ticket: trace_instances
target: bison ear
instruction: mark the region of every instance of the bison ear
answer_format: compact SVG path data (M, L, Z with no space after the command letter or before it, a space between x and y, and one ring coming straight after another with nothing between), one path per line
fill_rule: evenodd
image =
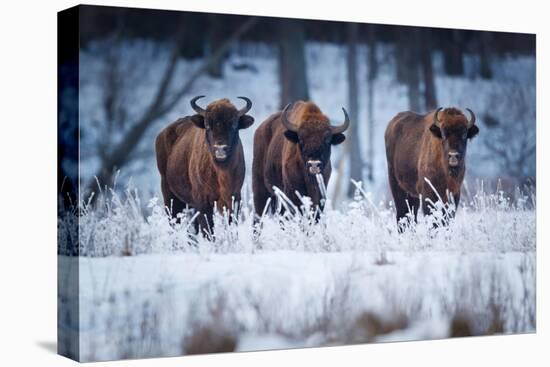
M205 123L204 118L202 115L196 114L192 116L191 115L191 120L198 128L205 129Z
M472 126L472 127L468 129L467 138L470 139L476 136L479 132L479 128L475 125Z
M290 141L294 143L298 143L299 142L299 138L297 133L289 130L286 130L284 133L285 137Z
M331 143L332 145L336 145L340 144L345 141L346 138L344 134L340 133L339 133L332 136Z
M432 124L429 129L434 136L441 139L442 137L441 130L436 124Z
M248 115L244 115L240 117L238 127L240 129L245 129L251 126L254 122L254 118Z

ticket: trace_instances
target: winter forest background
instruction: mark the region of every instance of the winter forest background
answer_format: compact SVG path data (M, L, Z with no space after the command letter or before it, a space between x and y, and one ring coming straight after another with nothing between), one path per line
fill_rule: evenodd
M87 6L80 7L78 29L78 75L69 63L60 63L59 128L59 185L63 202L59 217L60 351L87 360L97 360L242 350L250 350L525 332L535 331L536 89L535 35L526 34L182 12ZM240 107L239 95L250 97L255 124L240 133L245 152L247 175L243 189L243 210L237 224L217 218L215 236L207 238L189 233L187 220L177 224L164 214L154 150L154 138L167 124L192 113L188 100L197 95L206 95L204 103L226 97ZM268 116L297 99L312 100L335 121L341 121L341 106L348 110L352 122L345 143L332 150L333 171L328 188L329 207L318 225L307 216L266 218L260 245L252 240L250 172L254 129ZM422 218L402 235L397 234L387 176L383 134L388 121L400 111L427 112L440 106L473 109L481 133L468 144L463 201L452 224L434 230L439 217ZM80 282L74 285L75 268ZM80 187L79 197L70 194Z
M535 182L535 39L533 35L520 34L272 18L99 7L90 7L80 17L80 150L82 185L97 192L96 176L102 185L112 186L115 173L120 170L119 184L126 185L130 178L145 196L159 195L159 176L155 165L154 139L163 127L180 117L192 114L188 101L195 95L204 94L209 102L226 96L234 102L237 95L247 95L254 103L251 113L256 121L252 128L241 132L248 169L252 159L252 139L255 128L270 115L288 103L299 99L312 100L338 122L342 105L348 110L353 122L344 149L335 149L333 160L334 172L329 189L334 203L352 197L354 190L349 178L361 181L379 198L389 199L383 139L384 129L391 118L400 111L411 110L424 113L440 106L470 107L476 114L482 132L469 146L467 165L467 182L482 179L493 185L501 178L509 192L516 186Z

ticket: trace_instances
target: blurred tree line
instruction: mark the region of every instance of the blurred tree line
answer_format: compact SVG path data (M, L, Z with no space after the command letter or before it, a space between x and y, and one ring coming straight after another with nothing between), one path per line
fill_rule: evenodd
M492 79L491 59L507 54L535 55L535 36L526 34L462 30L324 21L200 13L159 10L89 6L81 6L80 18L80 46L86 48L92 41L109 39L119 42L131 39L148 39L173 45L171 56L163 76L158 82L157 92L143 115L130 123L130 132L124 142L112 149L106 145L100 148L102 164L97 176L102 184L110 184L115 171L124 165L132 155L145 131L154 121L169 112L189 90L197 78L204 74L223 79L223 65L232 46L237 42L262 42L276 46L279 51L279 67L281 94L279 103L281 107L292 101L310 98L305 57L305 43L311 41L327 42L347 45L348 110L353 122L349 139L345 141L343 158L335 165L340 172L348 163L350 178L357 180L373 180L372 162L374 153L372 137L375 129L373 105L376 90L372 87L378 71L376 51L379 44L395 44L396 81L406 86L410 110L421 112L435 108L437 103L432 56L438 50L443 58L444 73L451 76L465 75L464 54L478 55L479 64L476 73L480 78ZM183 86L172 86L171 81L178 58L203 60L201 65ZM112 74L104 84L110 87L109 97L104 103L107 113L112 107L113 100L117 99L117 76ZM366 80L359 80L358 66L361 62L368 67ZM361 54L356 51L360 45L368 45L366 60L358 60ZM368 138L363 140L355 133L363 123ZM367 89L367 100L359 100L359 84ZM365 118L359 117L359 106L364 103L367 113ZM367 142L367 157L362 156L361 140ZM352 196L354 187L350 184L346 192Z

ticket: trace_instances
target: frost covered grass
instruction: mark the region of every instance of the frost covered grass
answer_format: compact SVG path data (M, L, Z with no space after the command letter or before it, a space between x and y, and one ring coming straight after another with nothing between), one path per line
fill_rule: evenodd
M242 210L230 220L227 213L214 216L215 229L205 236L194 233L193 221L200 213L186 212L179 214L177 219L171 218L161 200L155 197L143 204L137 191L129 189L120 194L112 190L103 190L95 201L89 200L81 203L79 220L80 242L79 255L86 256L130 255L173 252L198 253L251 253L282 250L317 252L363 251L387 252L396 251L490 251L494 252L535 250L535 198L532 192L526 194L517 189L512 198L497 188L491 193L479 182L473 194L467 188L454 218L450 219L448 214L455 211L454 206L433 203L438 210L432 215L426 216L419 214L418 223L411 219L407 224L407 230L402 234L398 233L392 203L377 202L357 183L356 197L342 210L333 209L329 199L318 224L309 198L303 197L302 211L295 207L281 194L279 204L287 209L284 214L276 215L267 214L261 217L261 235L254 239L253 211L250 199L242 203ZM63 247L63 238L74 237L74 226L66 225L62 219L59 226L60 246L59 252L64 255L71 252ZM68 223L74 223L73 214L66 214Z
M517 192L509 197L498 189L491 191L479 184L475 190L466 190L456 216L445 227L434 227L445 215L420 216L417 225L412 221L404 233L398 234L392 203L378 203L358 185L357 196L342 209L335 210L329 200L318 224L311 214L264 215L260 237L255 240L250 202L246 194L242 212L230 224L226 216L216 216L214 233L208 237L192 233L192 213L186 213L177 221L171 219L157 198L143 204L137 191L103 191L94 202L81 203L79 222L81 245L79 258L69 257L60 246L60 281L70 276L70 262L79 261L79 304L80 350L82 360L97 360L358 343L442 338L457 336L534 332L536 325L535 292L536 233L534 194ZM60 239L74 237L74 214L67 214L69 226L63 218L59 224ZM60 311L59 324L70 329L75 321ZM71 293L60 294L61 305L70 303Z

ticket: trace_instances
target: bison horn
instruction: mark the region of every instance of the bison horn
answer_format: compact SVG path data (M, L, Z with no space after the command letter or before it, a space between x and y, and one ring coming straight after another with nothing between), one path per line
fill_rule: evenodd
M298 132L298 128L292 123L288 120L288 115L287 117L289 107L291 106L291 103L290 103L286 105L282 112L281 116L281 120L285 128L290 131L294 132Z
M435 111L434 118L434 124L438 127L440 127L440 122L438 118L438 113L444 108L440 107Z
M350 124L350 121L349 116L346 110L342 107L343 112L345 117L345 119L342 125L336 126L332 126L331 129L333 134L343 133L343 132L347 130Z
M196 113L197 111L197 114L204 116L204 115L206 111L202 108L197 105L196 102L199 99L204 97L206 96L201 95L193 98L190 102L191 106Z
M252 107L252 103L250 99L246 97L240 96L236 98L238 98L243 100L246 102L246 106L239 110L238 114L241 116L245 115L251 108Z
M468 108L466 108L470 115L470 120L469 118L467 127L470 128L473 126L476 120L476 117L472 110Z

